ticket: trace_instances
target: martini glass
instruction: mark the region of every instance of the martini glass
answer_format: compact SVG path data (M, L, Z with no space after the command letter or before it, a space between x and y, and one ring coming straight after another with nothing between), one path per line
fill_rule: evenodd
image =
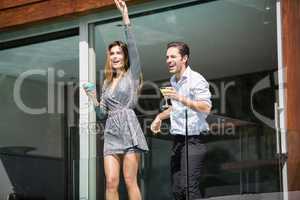
M164 87L160 87L160 91L164 97L165 104L163 105L162 106L163 109L165 109L169 108L168 99L165 95L166 93L173 89L172 87L168 86L162 86Z

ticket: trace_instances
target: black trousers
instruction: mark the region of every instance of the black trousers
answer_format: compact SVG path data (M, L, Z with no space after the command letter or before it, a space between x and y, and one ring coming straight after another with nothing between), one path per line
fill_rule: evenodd
M189 200L201 199L200 183L200 179L202 174L202 170L204 158L206 154L207 150L206 142L204 136L188 136L188 149L189 183ZM175 200L185 200L186 198L187 185L186 180L187 171L186 162L186 157L185 136L176 135L174 141L172 149L171 162L171 172L173 196Z

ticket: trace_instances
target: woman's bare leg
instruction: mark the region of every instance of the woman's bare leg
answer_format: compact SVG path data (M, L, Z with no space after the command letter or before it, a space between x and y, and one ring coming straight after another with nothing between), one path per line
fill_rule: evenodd
M119 200L119 195L118 190L120 173L121 159L122 158L116 155L108 155L104 157L104 166L106 181L106 193L105 191L106 200Z
M123 162L123 169L124 179L126 184L127 190L129 197L130 200L142 200L141 195L137 181L137 175L140 157L141 156L137 153L128 153L124 155Z

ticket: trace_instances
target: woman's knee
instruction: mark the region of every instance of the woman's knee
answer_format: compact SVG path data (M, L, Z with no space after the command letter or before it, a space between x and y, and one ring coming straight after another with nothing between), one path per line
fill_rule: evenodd
M109 190L118 190L119 182L119 177L117 176L111 175L113 176L106 177L106 188Z
M109 155L104 157L104 165L106 181L106 189L109 190L117 190L119 185L119 180L120 162L120 157L119 157L115 155Z
M126 186L133 186L137 185L137 178L136 174L128 174L124 173L124 179Z

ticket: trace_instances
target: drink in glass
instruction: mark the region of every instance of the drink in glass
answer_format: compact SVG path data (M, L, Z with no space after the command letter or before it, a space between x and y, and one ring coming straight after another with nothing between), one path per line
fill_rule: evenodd
M165 95L167 92L168 94L168 92L173 90L173 88L169 86L163 86L165 87L160 87L160 91L164 97L165 103L162 107L163 109L167 109L169 107L168 103L168 99Z

